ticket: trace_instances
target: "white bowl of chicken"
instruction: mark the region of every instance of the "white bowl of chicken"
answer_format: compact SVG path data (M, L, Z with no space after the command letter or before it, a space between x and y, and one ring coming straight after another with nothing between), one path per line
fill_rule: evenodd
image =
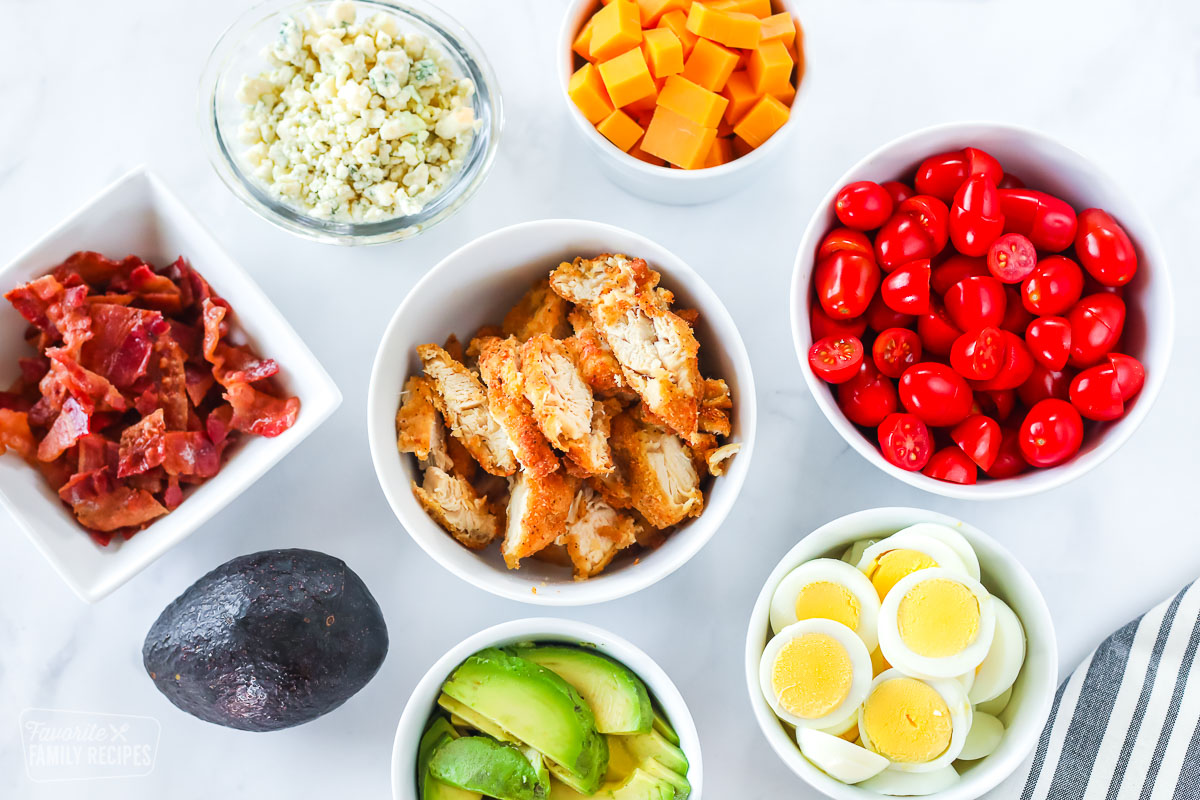
M377 477L397 518L417 543L438 562L465 581L502 597L543 605L582 605L618 598L654 584L687 562L715 533L734 504L749 468L755 430L756 405L749 358L732 319L714 292L684 261L651 240L613 226L578 220L543 220L505 228L479 238L447 257L420 280L394 314L376 356L368 396L368 434Z

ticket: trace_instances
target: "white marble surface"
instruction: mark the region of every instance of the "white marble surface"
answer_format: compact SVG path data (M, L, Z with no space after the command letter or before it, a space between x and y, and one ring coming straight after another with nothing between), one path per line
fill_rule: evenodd
M577 216L620 224L655 238L691 262L723 296L752 354L760 399L760 440L748 484L724 529L690 564L661 584L619 602L560 613L608 627L645 648L671 674L690 703L703 739L709 799L815 796L769 752L750 715L741 666L745 621L761 582L780 555L808 530L845 512L885 504L921 505L967 518L1009 545L1042 586L1056 621L1065 671L1104 635L1200 572L1195 515L1195 397L1200 346L1191 306L1200 296L1192 238L1200 211L1196 134L1200 124L1200 6L1185 0L883 0L803 3L813 55L803 122L792 148L757 189L702 208L662 208L626 195L605 181L566 118L551 69L563 0L442 0L485 46L499 74L508 120L496 168L481 192L461 214L414 242L372 249L340 249L301 242L258 219L229 195L205 162L195 119L195 85L208 49L245 2L160 0L56 4L74 13L57 23L35 0L3 0L7 37L0 63L0 263L7 260L112 179L142 161L154 168L247 265L339 383L346 401L334 418L254 487L187 541L100 605L81 605L7 518L0 522L0 798L386 797L393 728L412 686L436 657L463 637L492 623L539 613L535 607L494 599L434 566L396 524L375 481L365 440L365 390L375 346L395 306L422 272L459 244L502 225L549 216ZM1072 485L1033 499L983 505L943 500L890 480L848 449L819 414L802 384L788 334L786 288L800 232L827 185L861 154L896 135L932 123L976 117L1034 125L1096 158L1156 219L1170 259L1180 311L1173 369L1155 409L1134 439L1106 464ZM378 677L343 708L313 724L276 734L243 734L199 722L168 705L142 673L139 651L144 633L161 608L202 573L234 555L277 546L308 546L341 555L369 584L390 622L392 650ZM82 783L32 783L25 774L16 720L27 706L150 715L162 723L157 765L149 777Z

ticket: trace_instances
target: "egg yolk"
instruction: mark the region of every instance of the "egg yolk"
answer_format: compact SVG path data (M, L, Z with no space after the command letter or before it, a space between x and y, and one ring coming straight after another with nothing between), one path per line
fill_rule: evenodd
M828 581L816 581L806 585L799 591L795 603L795 609L798 621L816 618L827 619L840 623L857 632L860 613L860 605L856 597L842 585Z
M921 656L933 658L943 658L957 654L970 645L977 637L980 625L980 607L974 593L961 583L942 577L916 583L903 597L897 608L897 623L901 639L909 649Z
M831 635L820 633L805 633L783 645L775 659L772 669L772 688L783 709L796 716L805 719L815 719L826 716L842 704L850 692L853 676L853 669L850 657L843 646Z
M938 563L930 556L922 552L909 549L898 549L885 552L870 565L867 574L882 601L887 594L898 582L911 573L921 569L937 567Z
M892 668L892 666L883 655L881 649L879 647L871 653L871 658L873 678Z
M879 684L865 702L860 723L873 750L892 761L906 763L926 763L935 759L949 748L953 727L948 706L939 693L923 681L911 678L892 678Z

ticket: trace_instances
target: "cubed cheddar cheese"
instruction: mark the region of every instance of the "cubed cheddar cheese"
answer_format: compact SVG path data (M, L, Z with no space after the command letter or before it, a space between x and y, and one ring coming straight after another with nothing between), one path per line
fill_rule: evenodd
M722 95L727 101L724 117L727 122L732 125L737 123L750 109L758 100L759 94L754 91L751 80L745 71L740 70L733 72L722 91Z
M636 48L599 64L598 68L609 97L615 107L620 108L656 93L656 87L641 49ZM627 0L614 0L619 3Z
M675 75L667 78L663 88L659 94L657 102L659 106L667 108L683 116L704 127L715 128L719 123L728 104L728 100L716 93L706 89L679 75Z
M628 152L638 141L644 133L643 129L636 121L623 111L618 109L596 125L597 130L611 142L623 151Z
M687 17L687 29L701 38L710 40L727 47L750 49L757 47L761 38L761 21L753 15L734 11L723 11L701 2L693 2Z
M753 148L759 147L787 122L789 115L788 107L771 95L762 96L734 128L734 134Z
M573 101L591 124L595 125L612 113L614 107L607 93L598 68L591 63L587 63L573 74L569 82L568 93Z
M760 43L777 40L789 45L795 40L796 30L790 14L784 12L769 16L762 20L762 34Z
M658 157L645 152L641 147L640 142L628 151L629 155L653 166L666 167L668 162Z
M681 42L684 58L689 57L699 37L687 30L686 23L687 16L684 11L677 10L666 13L662 16L657 27L671 30Z
M639 114L646 113L652 113L657 105L658 96L662 89L666 79L661 80L656 80L654 92L625 106L624 109L637 120Z
M635 0L613 0L593 15L593 28L589 48L592 61L606 61L640 45L642 37L639 8Z
M771 41L761 45L752 51L746 66L746 70L756 94L774 93L789 85L793 62L784 44L778 41Z
M641 144L643 150L684 169L697 169L703 164L716 137L716 128L707 128L663 106L658 106Z
M774 91L769 92L769 94L779 100L786 106L790 108L794 101L797 91L796 86L790 82Z
M736 135L731 141L734 158L741 158L753 152L754 148Z
M686 13L693 0L637 0L639 6L641 23L644 29L656 28L664 14L674 11L680 11Z
M728 138L718 137L714 141L704 162L703 167L706 168L720 166L733 160L732 142Z
M682 75L695 83L711 91L720 92L738 64L739 57L736 52L708 39L701 38L696 43L685 64Z
M772 15L772 10L771 0L731 0L733 6L733 10L743 13L750 14L760 19L766 19Z
M644 31L642 49L654 79L662 79L681 72L684 66L684 57L682 44L674 32L667 28L657 28Z
M572 46L572 50L583 59L590 61L592 60L590 53L590 44L594 26L594 18L590 18L577 35Z

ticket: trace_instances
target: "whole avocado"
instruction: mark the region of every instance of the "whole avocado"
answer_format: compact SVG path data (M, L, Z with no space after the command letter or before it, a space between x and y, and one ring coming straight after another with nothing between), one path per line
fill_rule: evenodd
M311 550L290 549L259 552L229 560L197 581L164 610L148 632L142 649L144 667L157 688L177 707L205 721L241 730L272 731L306 723L336 708L365 686L380 668L388 649L387 629L379 606L359 577L342 560Z

